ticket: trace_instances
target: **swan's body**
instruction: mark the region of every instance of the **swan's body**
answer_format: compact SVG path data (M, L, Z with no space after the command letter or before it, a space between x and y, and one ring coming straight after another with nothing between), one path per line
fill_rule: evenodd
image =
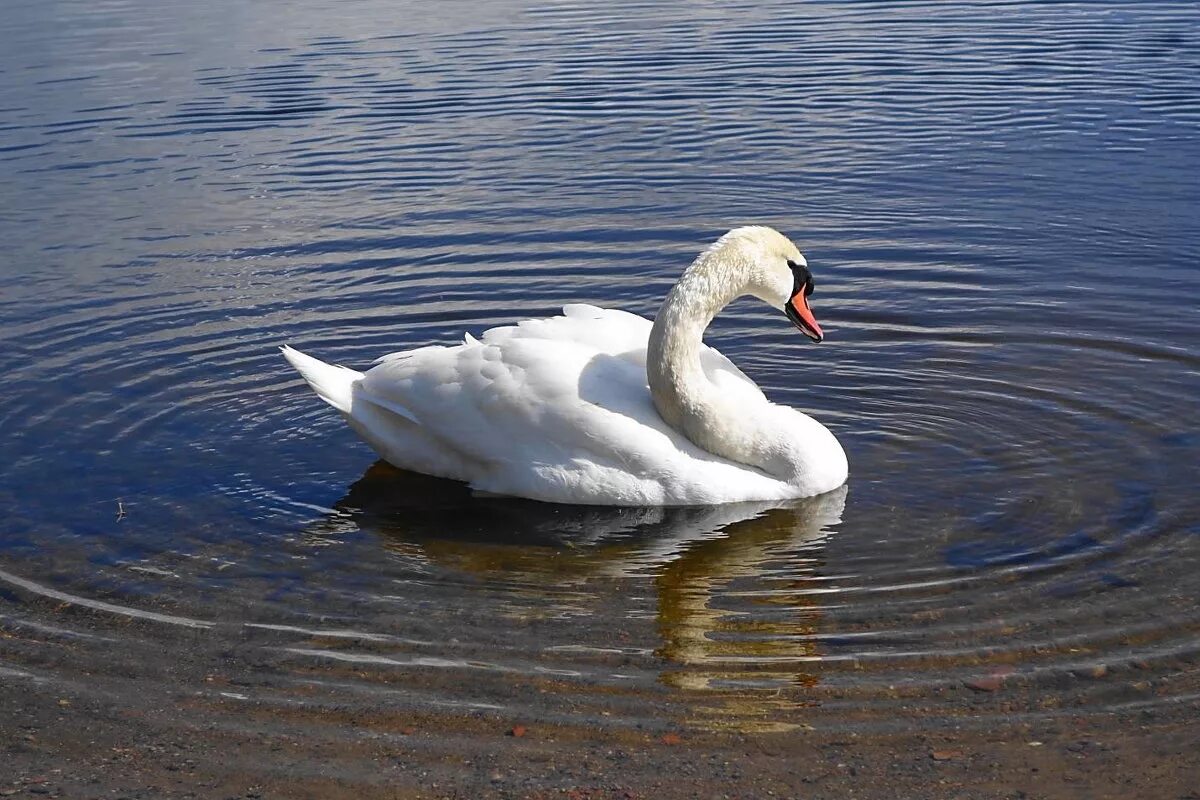
M697 259L668 296L654 323L630 313L584 305L565 306L564 315L496 328L456 346L431 346L384 356L366 373L326 364L285 346L283 353L324 400L343 414L354 429L388 462L406 469L467 482L477 490L556 502L613 505L692 505L805 497L832 490L846 481L847 462L839 442L823 425L798 411L769 402L758 387L725 357L701 342L702 333L717 311L738 296L751 293L777 306L791 304L790 317L817 341L821 335L803 297L812 287L803 258L789 240L771 229L754 227L733 230Z

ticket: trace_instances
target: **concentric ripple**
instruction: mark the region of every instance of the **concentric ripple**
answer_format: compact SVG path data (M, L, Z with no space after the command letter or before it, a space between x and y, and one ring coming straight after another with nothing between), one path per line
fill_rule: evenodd
M382 730L434 713L652 732L681 722L709 730L877 729L1138 710L1193 713L1200 695L1200 501L1196 496L1200 359L1194 316L1200 261L1195 10L1187 4L569 4L424 10L372 2L334 13L316 1L288 4L287 25L269 7L224 3L175 9L183 25L135 1L18 5L0 26L0 170L6 262L0 277L0 500L0 677L151 708L188 707L231 731L266 725L322 741L341 723ZM569 508L487 496L384 466L289 371L275 348L286 341L347 366L584 301L650 314L690 257L726 227L751 221L774 224L801 241L818 280L814 306L830 335L818 349L794 336L781 316L750 302L731 307L708 336L776 398L826 420L848 448L853 474L845 490L801 503L686 509Z

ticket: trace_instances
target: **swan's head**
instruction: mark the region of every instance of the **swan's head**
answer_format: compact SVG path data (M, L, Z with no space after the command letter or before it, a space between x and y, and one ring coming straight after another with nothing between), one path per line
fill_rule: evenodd
M721 240L736 251L740 261L748 271L747 292L776 308L782 309L795 326L815 343L823 340L823 333L809 306L808 297L813 293L814 283L805 258L792 241L774 229L763 226L748 226L730 231Z

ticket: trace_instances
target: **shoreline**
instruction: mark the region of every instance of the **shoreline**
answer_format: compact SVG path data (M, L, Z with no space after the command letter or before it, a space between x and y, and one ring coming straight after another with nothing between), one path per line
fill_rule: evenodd
M298 718L275 709L238 707L236 716L211 712L209 705L181 699L178 709L138 707L127 698L70 697L48 683L8 678L0 689L0 713L7 720L0 797L139 798L316 798L328 800L379 798L617 798L766 797L1129 798L1200 799L1200 728L1190 707L1154 712L1108 713L998 723L989 728L920 727L920 715L912 714L909 731L885 733L808 730L777 734L712 733L679 728L668 733L517 722L495 714L373 713L356 706L345 719Z

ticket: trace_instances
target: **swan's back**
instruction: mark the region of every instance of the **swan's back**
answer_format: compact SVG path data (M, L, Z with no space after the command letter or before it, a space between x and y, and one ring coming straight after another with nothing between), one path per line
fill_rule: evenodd
M634 314L573 304L559 316L494 328L457 346L432 346L385 356L354 384L354 403L347 416L353 426L385 459L398 466L465 481L480 490L560 502L630 505L677 505L791 497L791 487L752 468L719 459L697 447L662 421L652 404L646 380L645 357L651 322ZM701 358L706 373L720 390L744 403L771 407L757 387L717 351L705 347Z

